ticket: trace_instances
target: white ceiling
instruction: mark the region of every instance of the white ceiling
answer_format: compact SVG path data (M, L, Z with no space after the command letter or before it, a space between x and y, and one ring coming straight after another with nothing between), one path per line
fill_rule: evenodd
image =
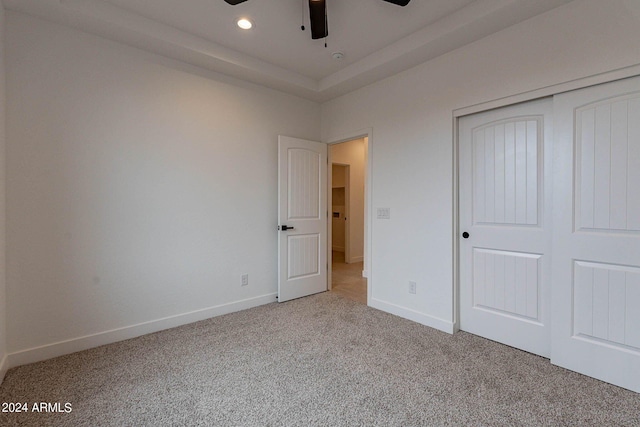
M324 40L312 40L308 28L308 0L249 0L233 7L222 0L190 0L181 5L175 0L105 0L112 4L206 39L217 42L227 47L315 79L321 79L379 50L444 17L469 4L474 0L416 0L407 7L401 7L379 0L327 0L329 29L328 48L324 49ZM253 20L255 27L250 31L242 31L235 24L235 17L246 16ZM348 55L340 62L331 60L331 53L338 50ZM301 27L303 10L307 30L302 32Z
M215 71L317 101L324 101L382 79L568 2L572 0L413 0L404 8L379 0L327 0L329 34L326 49L323 40L312 40L309 30L307 0L251 0L236 6L229 5L222 0L2 0L6 8L31 14ZM249 31L240 30L235 23L240 16L250 18L256 25ZM330 56L335 51L344 52L345 58L337 62ZM306 32L300 29L304 14Z

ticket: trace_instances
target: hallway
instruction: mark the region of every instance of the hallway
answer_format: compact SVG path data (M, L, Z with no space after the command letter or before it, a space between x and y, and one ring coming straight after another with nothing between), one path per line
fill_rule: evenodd
M331 291L341 296L366 305L367 303L367 279L362 276L363 266L363 262L346 264L344 260L344 252L332 251L332 287Z

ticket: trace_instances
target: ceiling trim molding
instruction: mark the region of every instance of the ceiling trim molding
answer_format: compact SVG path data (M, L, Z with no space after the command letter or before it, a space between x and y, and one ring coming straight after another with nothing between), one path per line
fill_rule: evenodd
M323 102L391 76L494 33L529 18L569 2L568 0L478 0L386 47L320 80L315 79L226 47L214 42L126 10L102 0L3 0L4 8L32 15L138 48L185 62L233 77L279 90L317 102Z
M633 77L640 76L640 63L637 64L593 75L583 77L548 86L543 87L528 91L464 107L457 108L453 110L453 117L456 119L464 116L533 100L556 95L566 92L577 90L614 81Z

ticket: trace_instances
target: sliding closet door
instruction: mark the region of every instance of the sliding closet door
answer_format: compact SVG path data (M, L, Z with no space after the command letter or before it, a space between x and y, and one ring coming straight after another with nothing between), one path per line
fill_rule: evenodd
M552 363L635 391L640 393L640 78L636 77L559 95L554 98L555 148L552 319Z
M551 222L549 207L551 200L551 125L552 99L543 99L460 118L459 160L460 180L460 329L543 356L549 357L549 301Z

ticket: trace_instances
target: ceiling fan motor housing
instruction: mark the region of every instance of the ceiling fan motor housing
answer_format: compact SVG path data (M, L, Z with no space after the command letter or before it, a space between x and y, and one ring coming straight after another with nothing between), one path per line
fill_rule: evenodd
M327 11L326 6L326 0L309 0L310 25L311 29L312 39L319 39L327 37L328 33Z
M309 0L310 25L311 29L312 39L319 39L327 37L328 33L328 25L326 0ZM383 0L383 1L400 6L406 6L411 0ZM244 2L248 0L223 0L230 5L236 5ZM304 30L304 24L301 28Z

